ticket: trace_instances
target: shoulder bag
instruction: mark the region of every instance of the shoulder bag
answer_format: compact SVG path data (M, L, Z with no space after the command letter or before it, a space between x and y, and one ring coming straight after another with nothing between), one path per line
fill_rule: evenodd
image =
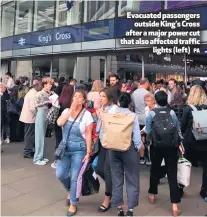
M67 142L69 138L71 129L72 129L72 127L79 116L83 110L83 108L78 114L74 120L73 121L68 131L66 138L66 140L64 140L62 139L58 147L55 152L55 156L57 160L61 160L65 153L67 145Z

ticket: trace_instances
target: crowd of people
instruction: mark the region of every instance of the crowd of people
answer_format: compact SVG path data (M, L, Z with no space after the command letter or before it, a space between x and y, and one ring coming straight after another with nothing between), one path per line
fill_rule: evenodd
M82 81L79 86L74 78L67 80L62 77L58 79L46 78L34 78L30 88L28 78L23 77L14 81L10 73L6 73L6 81L0 84L1 92L1 143L19 142L24 141L23 157L32 159L34 164L44 166L50 161L44 156L45 136L51 136L51 130L55 132L55 144L54 151L56 157L51 165L56 171L56 176L63 184L67 192L68 216L76 215L78 202L77 193L77 181L80 170L84 162L89 162L96 145L98 149L97 155L93 162L95 172L105 181L105 192L102 203L98 209L99 212L106 212L112 207L116 207L118 216L125 216L123 196L124 176L126 180L127 202L127 216L133 216L133 209L139 205L139 198L140 186L139 179L140 165L151 166L149 182L148 199L149 203L155 204L160 179L167 175L170 189L170 195L172 206L172 215L177 216L181 214L179 204L184 193L184 186L177 182L177 167L179 155L184 155L196 168L202 163L203 170L200 196L207 201L207 139L197 140L192 132L193 124L192 110L207 110L207 83L197 79L190 83L178 83L175 79L171 79L167 82L162 79L152 84L145 78L138 80L121 81L117 75L110 73L106 88L101 80L90 81L87 85ZM110 134L103 123L104 113L111 114L126 114L134 118L132 123L133 127L129 149L125 151L106 149L106 133ZM165 120L169 120L170 134L163 131L162 124ZM164 169L161 165L164 158ZM203 118L207 121L207 117Z

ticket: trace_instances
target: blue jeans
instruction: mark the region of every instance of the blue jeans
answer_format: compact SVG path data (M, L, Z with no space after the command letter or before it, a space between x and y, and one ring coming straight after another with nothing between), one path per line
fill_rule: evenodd
M56 171L56 175L57 177L63 184L66 189L66 190L70 191L70 202L71 204L76 205L77 203L76 193L77 189L77 181L80 169L81 169L83 159L86 153L86 151L85 150L82 150L78 151L74 151L66 152L64 156L61 160L58 160Z
M35 127L35 153L33 161L35 163L40 160L43 160L44 150L45 136L47 125L47 110L43 109L38 109L37 116L36 114Z

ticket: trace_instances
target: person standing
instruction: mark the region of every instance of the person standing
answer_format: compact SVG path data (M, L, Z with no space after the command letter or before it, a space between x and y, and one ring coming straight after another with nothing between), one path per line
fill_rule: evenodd
M111 93L112 91L113 99L114 103L117 104L118 99L121 93L121 88L119 83L119 79L117 74L110 74L109 78L110 86L111 91L110 89Z
M70 78L70 80L68 84L66 85L64 85L64 80L65 79L61 78L61 82L59 86L57 88L55 92L59 95L59 99L58 99L60 106L59 114L57 118L58 119L61 115L63 111L67 108L70 108L72 102L72 98L73 96L76 83L76 80L72 78ZM55 133L56 143L55 150L56 150L60 143L62 139L62 129L61 127L57 125L57 120L55 123ZM57 160L55 160L51 165L51 167L55 169L57 166Z
M45 158L44 157L44 151L45 135L47 127L47 115L49 108L48 106L51 105L51 101L50 103L49 97L51 93L51 89L53 84L53 79L52 79L48 77L47 78L43 78L42 82L43 88L40 92L37 93L35 102L35 106L37 110L37 112L35 122L35 153L33 161L34 164L39 165L45 165L49 160Z
M145 109L146 107L145 96L150 93L148 90L149 86L149 82L148 79L143 78L140 80L140 84L137 90L134 91L131 97L132 99L132 106L134 107L135 111L135 112L138 116L139 123L140 127L140 131L141 130L145 127L146 123L146 118ZM144 165L146 162L145 158L144 157L140 157L140 164ZM142 141L143 139L145 144L145 137L146 136L142 135ZM147 148L146 147L145 152L147 152ZM148 154L146 153L145 153L146 155Z
M106 149L101 145L100 144L100 149L98 155L98 159L96 172L105 182L105 193L103 202L99 208L98 209L99 212L104 212L108 211L111 207L111 205L110 201L112 196L112 185L111 170L109 158L109 154L110 150ZM99 111L97 110L98 117L99 117L96 130L99 135L100 143L102 143L104 131L102 123L101 116L102 112L112 112L116 111L117 106L114 102L113 94L110 88L105 88L100 91L100 99L101 107Z
M169 84L168 97L168 104L170 104L173 99L175 91L176 91L177 85L177 81L175 79L171 78L168 83Z
M92 135L93 119L89 111L84 108L87 98L87 96L85 92L81 90L76 90L73 96L72 103L69 109L65 109L57 121L58 125L63 128L63 140L65 144L64 146L59 146L58 148L65 151L64 152L63 156L58 160L56 172L56 177L61 181L65 188L68 192L67 199L69 207L67 214L67 216L73 216L77 213L77 208L78 198L76 198L77 186L77 181L80 170L82 165L84 161L89 161L92 147Z
M131 101L130 93L122 93L119 99L118 103L118 107L114 113L114 114L118 112L123 114L126 113L135 117L133 123L133 131L131 137L133 142L131 144L130 148L126 151L119 151L109 150L109 159L111 167L112 185L112 206L117 208L118 212L118 216L124 216L123 205L124 205L123 198L124 175L126 180L126 185L127 197L128 207L127 216L133 216L133 209L138 206L139 202L139 193L140 189L139 182L139 174L140 170L139 161L139 152L142 148L142 144L139 126L138 117L132 112L128 109Z
M11 88L12 89L15 85L15 83L10 72L8 72L5 74L6 80L6 86L8 90L9 92Z
M193 118L192 111L199 110L207 110L207 95L206 95L204 90L203 89L200 85L196 85L191 88L188 98L187 102L187 106L184 108L181 123L181 128L182 132L184 135L184 146L187 153L187 159L193 164L195 160L199 159L202 163L203 167L202 184L200 192L200 195L203 199L207 201L207 140L196 140L192 132L193 122ZM204 115L204 120L206 120L206 118Z
M7 111L7 103L10 97L7 90L6 84L2 83L0 85L1 106L1 137L2 137L0 141L1 145L4 140L4 136L6 136L6 140L5 141L6 143L10 143L10 132L9 119Z
M35 119L36 115L35 102L37 92L41 90L41 82L37 80L33 80L33 86L25 97L23 106L19 120L25 124L24 127L24 140L25 138L24 158L33 158L33 148L35 145Z

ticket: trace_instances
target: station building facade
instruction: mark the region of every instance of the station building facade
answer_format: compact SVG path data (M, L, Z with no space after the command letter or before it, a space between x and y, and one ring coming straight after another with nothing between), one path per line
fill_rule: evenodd
M161 1L129 0L105 1L68 0L66 1L58 0L54 1L22 0L16 1L1 1L1 77L9 70L15 77L26 76L31 78L38 75L56 77L61 76L68 77L72 76L78 80L99 79L106 79L108 72L116 72L123 78L130 79L134 76L146 76L151 80L174 77L178 80L183 80L185 66L188 79L192 76L196 76L207 77L207 1L171 1L167 0ZM126 31L133 28L133 22L125 17L128 11L139 13L163 12L180 13L201 13L201 40L203 45L200 54L195 56L171 55L157 55L152 53L152 48L141 45L137 46L126 45L124 46L120 45L120 39L124 36Z

